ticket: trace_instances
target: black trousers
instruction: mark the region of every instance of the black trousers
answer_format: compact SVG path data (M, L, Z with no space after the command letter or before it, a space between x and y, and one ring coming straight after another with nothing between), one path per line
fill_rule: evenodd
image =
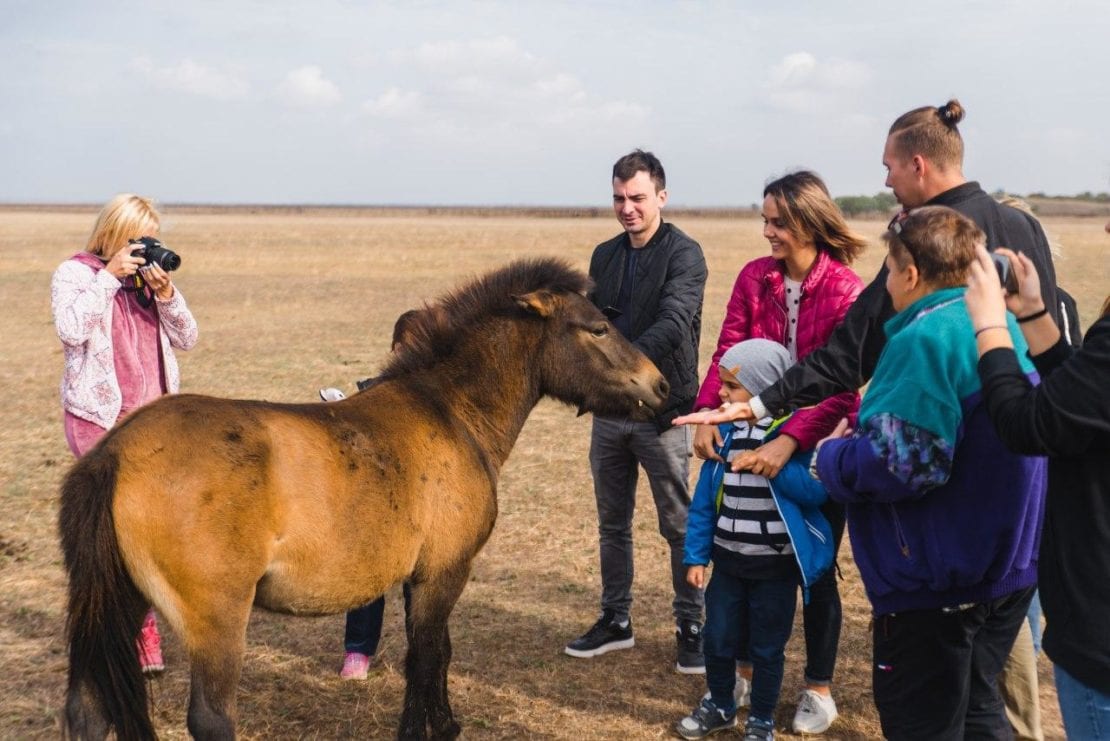
M995 600L958 609L907 611L873 618L873 693L885 738L894 741L910 740L1013 739L996 682L1036 589L1031 586Z

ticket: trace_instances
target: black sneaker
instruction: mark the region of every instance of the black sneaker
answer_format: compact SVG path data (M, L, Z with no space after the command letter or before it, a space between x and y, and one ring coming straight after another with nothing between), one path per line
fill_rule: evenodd
M684 621L675 628L677 647L676 671L683 674L705 674L705 666L702 639L702 625L695 621Z
M717 708L711 699L703 699L697 708L689 715L676 724L675 731L678 735L686 739L699 739L722 730L733 728L737 725L736 713L727 714L723 711Z
M568 644L565 648L565 654L580 658L591 658L611 651L630 648L634 646L634 640L630 618L625 622L623 626L615 622L615 614L610 610L604 610L601 617L585 634Z

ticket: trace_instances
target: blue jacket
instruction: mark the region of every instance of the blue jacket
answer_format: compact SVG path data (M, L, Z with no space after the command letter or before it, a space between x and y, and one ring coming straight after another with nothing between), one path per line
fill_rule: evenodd
M823 485L808 474L808 467L813 451L803 451L794 455L775 478L769 480L771 492L792 544L803 581L804 599L808 603L808 588L831 566L834 556L834 542L830 525L818 507L828 499ZM705 461L702 466L688 515L683 564L688 566L709 564L719 508L719 497L728 464L715 461ZM726 461L731 447L734 425L727 423L720 426L723 443L718 452ZM765 438L765 442L775 437L777 428Z

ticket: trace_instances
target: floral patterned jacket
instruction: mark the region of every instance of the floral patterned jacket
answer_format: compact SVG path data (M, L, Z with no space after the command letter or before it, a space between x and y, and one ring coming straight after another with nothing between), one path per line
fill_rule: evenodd
M51 301L55 327L63 346L65 366L61 386L62 405L67 412L108 429L115 424L122 406L122 393L116 375L112 336L112 322L115 298L122 286L121 281L103 268L102 263L89 253L78 253L61 264L54 273L51 285ZM166 391L176 393L180 385L179 370L173 348L188 350L196 344L199 329L179 289L175 287L173 296L167 301L157 300L160 346Z

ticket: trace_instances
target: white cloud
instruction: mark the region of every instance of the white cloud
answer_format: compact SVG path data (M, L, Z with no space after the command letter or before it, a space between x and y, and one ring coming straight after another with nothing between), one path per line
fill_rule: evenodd
M386 60L398 69L398 75L413 68L423 71L405 91L394 85L361 106L364 113L379 118L408 118L415 122L421 135L454 143L513 136L522 131L575 137L588 135L593 128L618 123L634 126L647 120L651 109L634 101L607 99L591 92L579 78L522 49L515 39L502 36L490 39L425 43L408 50L391 52Z
M366 113L384 118L410 118L419 113L422 106L422 97L420 93L412 91L403 91L396 87L391 87L373 100L367 101L362 104L362 110Z
M324 76L320 67L313 65L309 65L290 71L281 84L279 90L284 100L293 105L301 107L314 107L329 106L339 102L342 98L339 88Z
M249 91L249 83L236 75L187 59L173 66L156 67L150 58L144 56L132 59L131 66L136 69L148 80L157 86L201 96L224 100L239 99L245 97Z
M797 113L808 113L829 112L830 108L840 110L850 106L845 105L852 95L866 88L873 76L869 67L859 62L834 58L822 62L809 52L796 52L788 55L770 69L762 86L767 100L773 107Z

